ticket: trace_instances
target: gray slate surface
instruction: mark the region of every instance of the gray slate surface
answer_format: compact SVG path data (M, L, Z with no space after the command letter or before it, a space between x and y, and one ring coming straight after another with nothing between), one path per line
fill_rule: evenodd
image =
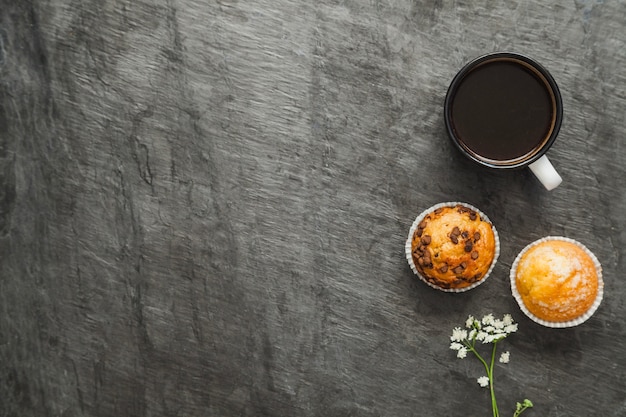
M502 415L511 415L515 402L528 396L536 405L526 416L626 416L625 336L626 172L626 4L622 1L453 1L125 0L0 0L0 416L489 416L489 393L474 381L482 374L477 361L459 361L448 347L451 329L470 315L513 313L521 329L502 346L511 352L511 364L496 367L496 388ZM533 56L549 69L561 87L566 112L560 136L548 154L565 181L558 189L547 193L528 171L492 172L473 165L454 149L445 134L441 107L448 82L468 59L495 50L511 50ZM564 330L544 329L523 316L510 294L507 271L517 252L534 239L557 234L580 240L598 256L604 267L606 297L596 316L580 327ZM486 212L501 233L502 253L493 275L482 287L454 296L435 291L413 278L402 251L409 226L418 212L441 201L466 201Z

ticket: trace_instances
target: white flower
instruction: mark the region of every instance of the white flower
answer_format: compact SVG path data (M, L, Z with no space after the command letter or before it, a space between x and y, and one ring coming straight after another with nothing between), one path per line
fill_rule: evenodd
M496 330L502 330L505 326L503 320L495 320L493 325Z
M477 379L478 384L482 387L487 387L489 384L489 378L486 376L482 376Z
M517 331L518 327L519 326L515 323L513 323L505 326L504 331L508 334L512 333Z
M450 349L454 350L458 350L457 351L465 347L464 346L464 345L460 343L456 342L452 342L450 345Z
M494 319L493 314L490 313L482 318L482 323L485 325L493 325L494 323Z
M508 351L504 352L503 352L500 357L499 360L500 363L509 363L510 357L510 352Z
M511 315L509 314L505 314L503 318L503 322L505 326L508 326L514 323Z
M460 342L466 339L467 339L467 331L460 328L461 327L457 327L453 329L453 333L451 337L450 338L451 341L456 342Z
M467 348L463 347L462 348L458 350L457 354L457 358L462 359L464 359L467 355Z
M466 346L461 343L456 342L452 342L450 345L450 349L458 351L457 352L457 357L461 359L465 358L467 355L467 350Z
M474 324L475 318L471 315L469 315L467 320L466 321L466 328L472 328Z
M485 339L488 335L487 333L483 331L479 331L476 336L476 340L485 342L484 341Z
M477 334L478 333L476 329L471 329L468 335L468 340L474 340L476 338Z

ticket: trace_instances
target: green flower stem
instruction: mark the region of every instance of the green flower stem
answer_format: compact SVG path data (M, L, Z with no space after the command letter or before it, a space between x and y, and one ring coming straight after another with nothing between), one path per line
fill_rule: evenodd
M483 365L489 379L490 393L491 397L493 417L499 417L499 413L495 396L495 393L493 381L493 372L495 359L496 349L497 342L493 342L493 345L491 357L491 363L489 364L485 361L475 348L475 340L472 340L471 343L466 344L467 348L476 356Z
M499 417L499 413L496 401L494 387L494 383L493 372L495 360L496 348L497 342L494 342L493 345L491 359L490 368L488 372L489 381L490 387L490 391L492 403L492 408L494 417Z

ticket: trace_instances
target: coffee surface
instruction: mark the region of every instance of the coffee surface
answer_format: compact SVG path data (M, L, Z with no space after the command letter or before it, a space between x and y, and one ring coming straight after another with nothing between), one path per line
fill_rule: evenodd
M523 65L512 61L500 60L483 64L470 71L461 82L453 98L451 110L451 120L453 128L460 141L480 158L495 161L507 161L519 159L531 154L542 145L550 134L553 117L553 100L545 83L534 73Z

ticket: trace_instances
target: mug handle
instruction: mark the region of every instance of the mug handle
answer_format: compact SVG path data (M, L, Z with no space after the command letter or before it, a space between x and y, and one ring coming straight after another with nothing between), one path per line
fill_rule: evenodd
M537 160L529 165L529 167L538 180L543 184L545 188L549 191L557 187L562 181L562 179L549 160L544 154Z

